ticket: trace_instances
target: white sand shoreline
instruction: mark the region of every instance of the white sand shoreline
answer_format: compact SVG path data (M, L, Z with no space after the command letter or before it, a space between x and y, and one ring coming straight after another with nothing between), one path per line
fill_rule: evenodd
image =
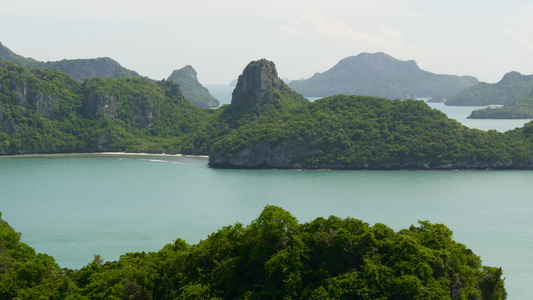
M5 157L28 157L51 156L71 156L92 155L113 155L136 156L150 156L173 157L187 157L206 158L209 156L205 155L192 155L176 154L154 153L141 153L119 152L84 152L82 153L46 153L38 154L40 153L32 154L26 154L4 155L0 155L0 158Z

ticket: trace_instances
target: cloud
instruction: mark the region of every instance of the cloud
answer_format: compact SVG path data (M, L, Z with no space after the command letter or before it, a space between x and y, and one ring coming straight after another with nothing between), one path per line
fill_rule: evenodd
M377 23L372 33L368 30L361 30L339 19L325 17L313 6L308 6L296 19L280 26L280 31L287 36L313 38L344 40L353 43L363 43L373 45L397 44L403 42L403 36L401 32L382 22Z
M518 29L514 28L509 28L502 31L504 32L504 33L516 41L523 45L529 49L529 51L533 52L533 40L530 33L529 34Z

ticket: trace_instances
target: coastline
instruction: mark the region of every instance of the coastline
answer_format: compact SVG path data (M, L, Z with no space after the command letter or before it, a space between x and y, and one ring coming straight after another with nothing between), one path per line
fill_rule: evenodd
M112 155L135 156L150 156L173 157L182 157L205 158L210 157L206 155L194 155L176 154L154 153L148 153L144 152L140 153L128 152L81 152L79 153L40 153L22 154L18 154L0 155L0 159L5 157L6 158L12 158L35 157L50 157L71 156L94 155Z

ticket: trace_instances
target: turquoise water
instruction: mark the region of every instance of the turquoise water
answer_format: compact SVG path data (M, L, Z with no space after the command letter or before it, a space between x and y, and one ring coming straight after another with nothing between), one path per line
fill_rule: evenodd
M190 243L196 243L221 227L239 222L246 224L257 217L266 204L277 205L291 212L302 223L321 216L355 217L370 224L383 223L395 230L406 228L420 220L443 223L453 231L455 240L465 244L481 257L485 265L503 267L509 299L523 299L532 294L533 252L529 250L533 244L533 171L298 171L276 170L216 170L207 167L205 158L162 156L112 155L95 155L65 155L0 158L0 210L3 218L22 234L22 240L40 252L51 254L62 267L78 268L90 262L95 254L100 254L106 260L117 260L122 253L137 251L155 251L179 237Z

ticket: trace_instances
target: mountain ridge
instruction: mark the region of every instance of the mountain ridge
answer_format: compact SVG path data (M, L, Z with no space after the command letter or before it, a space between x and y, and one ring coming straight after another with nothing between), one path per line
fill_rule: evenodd
M81 82L86 78L100 77L105 78L124 78L141 77L137 72L124 68L116 61L108 57L103 57L88 59L75 59L43 62L30 58L24 57L15 53L5 46L0 43L0 58L13 62L18 65L35 68L43 68L55 71L56 70L62 72L71 76L75 79Z
M376 53L362 53L358 55L344 58L327 71L320 73L315 73L310 79L290 81L289 86L306 97L324 97L339 94L373 96L394 99L412 99L420 97L430 97L440 95L448 95L457 93L466 87L473 85L479 82L475 77L469 76L443 75L436 74L420 69L415 60L402 61L382 52Z

